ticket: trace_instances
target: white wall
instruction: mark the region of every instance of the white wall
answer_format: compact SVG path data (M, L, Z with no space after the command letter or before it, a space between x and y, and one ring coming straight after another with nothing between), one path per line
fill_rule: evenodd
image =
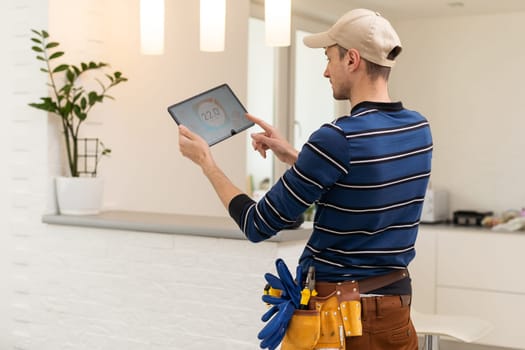
M462 209L493 210L497 212L512 208L519 209L525 205L525 187L522 180L525 169L523 160L525 120L521 106L525 93L523 62L525 62L525 47L522 43L525 30L525 13L515 13L453 18L414 20L395 23L404 46L398 65L394 69L392 79L392 94L403 101L407 107L421 111L429 118L433 130L435 149L434 153L432 182L435 187L450 190L451 210Z
M226 81L238 95L242 102L246 103L247 47L249 0L227 1L226 50L222 53L200 53L199 48L199 6L197 1L174 0L166 2L166 51L163 57L144 57L137 54L138 35L129 35L137 31L137 10L119 17L120 26L113 27L108 43L111 48L111 61L129 75L130 79L126 90L121 89L124 103L113 105L107 138L116 153L105 169L108 179L108 203L114 202L117 207L135 210L211 215L227 215L225 210L200 170L179 154L178 147L177 129L166 109L168 105ZM244 188L246 182L245 173L245 138L239 135L213 147L213 155L237 186ZM127 0L114 0L108 10L114 13L125 8L133 9Z

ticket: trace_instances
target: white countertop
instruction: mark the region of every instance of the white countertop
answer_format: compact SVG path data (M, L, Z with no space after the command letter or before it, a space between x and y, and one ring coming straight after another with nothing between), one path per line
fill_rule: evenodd
M169 214L144 212L124 211L108 211L95 215L43 215L42 222L49 224L87 227L134 231L158 233L191 235L235 239L245 240L247 239L233 220L229 217L197 216L191 215ZM289 230L283 230L268 241L279 242L301 240L307 240L311 233L312 224L306 221L299 229Z

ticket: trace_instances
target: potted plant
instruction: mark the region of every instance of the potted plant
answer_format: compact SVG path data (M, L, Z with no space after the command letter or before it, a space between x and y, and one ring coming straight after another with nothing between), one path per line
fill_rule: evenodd
M49 96L41 97L40 102L28 104L30 106L48 112L59 117L62 127L70 177L57 177L56 184L58 206L61 214L96 214L100 210L102 195L102 180L96 177L100 157L108 155L112 151L96 138L79 138L80 127L87 118L89 113L96 104L103 102L106 98L113 99L108 93L109 90L127 80L118 70L110 74L103 73L103 68L108 67L108 63L98 62L81 62L78 66L64 63L54 64L55 60L63 56L65 52L58 50L60 43L51 41L48 32L44 30L32 30L32 49L36 54L37 60L43 61L43 66L40 70L48 76ZM83 78L90 78L97 82L100 90L88 90ZM103 81L92 74L103 74ZM84 194L74 192L77 188L84 191ZM92 203L82 203L87 199ZM64 199L63 195L69 196Z

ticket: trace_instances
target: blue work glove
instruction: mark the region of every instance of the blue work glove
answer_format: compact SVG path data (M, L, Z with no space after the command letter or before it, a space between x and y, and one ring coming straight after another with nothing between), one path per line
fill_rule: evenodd
M296 278L294 279L283 259L277 259L275 263L277 272L279 277L277 277L270 273L265 273L265 278L269 285L274 289L278 289L282 291L281 298L291 300L295 307L299 309L300 305L302 286L302 269L300 265L297 266L296 273Z
M269 350L273 350L278 347L285 335L290 321L293 314L296 309L291 301L292 300L286 300L279 298L272 297L277 304L273 305L261 318L264 322L268 322L263 329L259 332L258 337L261 341L260 346L263 349L268 348ZM278 298L281 302L277 301Z
M296 281L294 279L285 263L282 259L276 259L276 269L279 277L269 273L265 274L265 278L269 285L274 289L278 289L282 291L279 297L268 295L263 295L263 301L273 306L260 318L268 324L259 332L258 337L261 341L260 347L264 349L274 350L281 342L285 335L288 325L295 310L300 307L302 276L302 268L298 266L296 272Z

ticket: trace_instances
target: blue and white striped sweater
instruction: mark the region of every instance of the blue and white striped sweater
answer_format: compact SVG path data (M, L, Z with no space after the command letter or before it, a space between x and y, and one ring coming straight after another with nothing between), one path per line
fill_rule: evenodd
M230 212L250 241L266 240L291 223L313 203L317 206L313 231L300 260L305 272L310 265L316 266L316 278L321 281L340 281L350 279L359 279L406 267L415 256L414 245L417 234L423 201L431 170L432 138L427 120L418 113L404 109L400 103L373 103L365 102L354 107L350 116L342 117L314 132L299 154L297 161L279 180L257 204L243 196L235 197L230 206Z

